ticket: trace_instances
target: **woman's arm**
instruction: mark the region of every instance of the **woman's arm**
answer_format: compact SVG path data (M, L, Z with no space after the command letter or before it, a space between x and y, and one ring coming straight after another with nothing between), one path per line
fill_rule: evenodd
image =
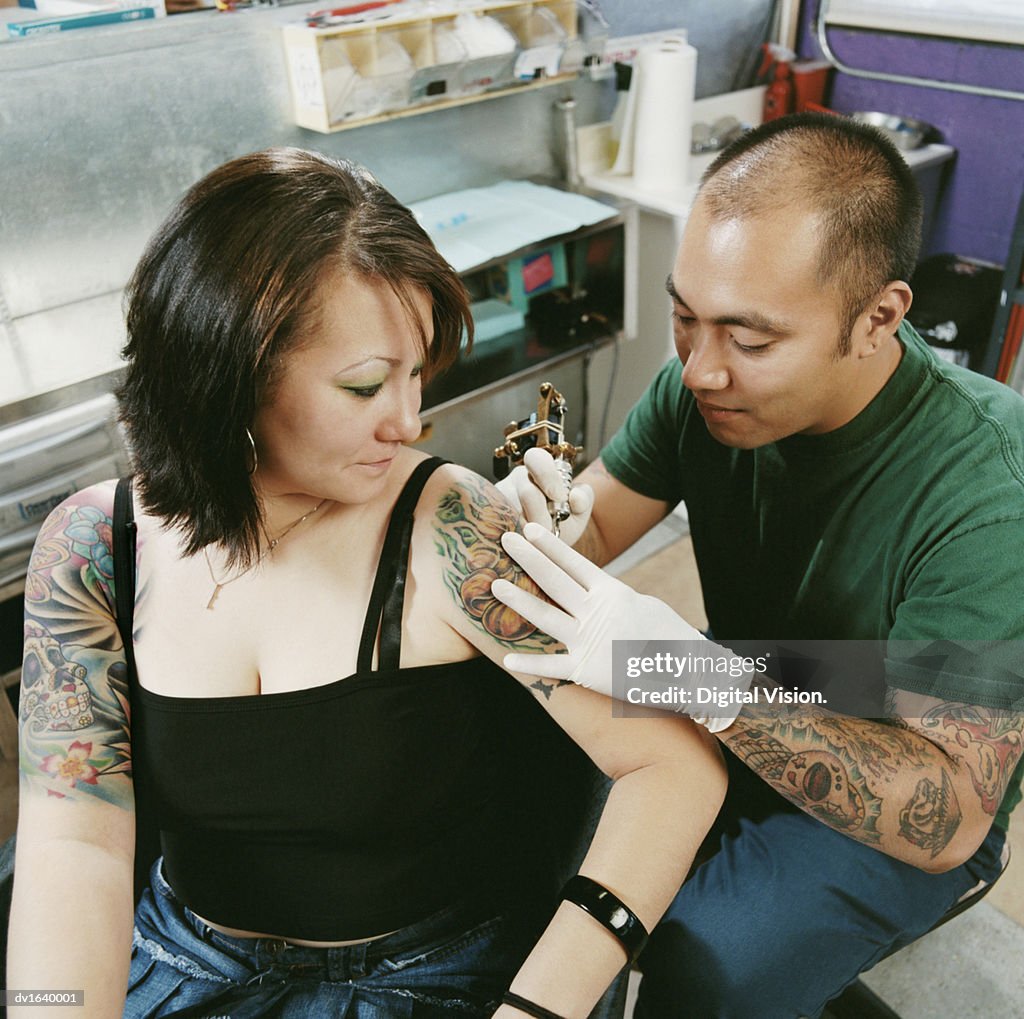
M125 999L132 933L133 901L134 805L130 755L128 689L122 644L114 622L111 524L113 483L79 492L52 512L37 537L26 581L25 643L19 718L20 794L14 888L9 932L8 988L27 990L84 991L84 1010L74 1009L76 1017L120 1016ZM67 1019L68 1007L13 1007L10 1014L39 1019L51 1014Z
M634 911L647 929L652 929L677 892L722 802L726 784L724 767L713 738L685 717L667 714L643 718L615 717L610 699L568 683L517 677L614 783L596 833L579 871L609 889ZM432 542L437 552L433 569L415 577L417 593L433 597L445 622L499 665L508 650L557 651L562 647L499 603L490 595L490 583L499 575L518 583L532 585L500 547L501 534L517 526L518 518L494 488L469 471L448 466L435 473L420 505L436 505L435 514L420 513L418 540ZM512 991L568 1019L586 1016L628 959L618 939L577 906L564 901L512 984ZM522 1014L512 1006L503 1006L496 1016L511 1019Z

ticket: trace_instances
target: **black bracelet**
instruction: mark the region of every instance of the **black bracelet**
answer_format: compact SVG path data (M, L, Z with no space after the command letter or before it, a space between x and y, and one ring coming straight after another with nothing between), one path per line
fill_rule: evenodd
M537 1019L563 1019L557 1014L510 991L506 991L502 998L502 1004L508 1004Z
M572 902L592 916L620 940L631 962L635 961L645 946L648 939L648 933L635 913L610 891L597 882L582 875L578 875L567 881L559 898Z

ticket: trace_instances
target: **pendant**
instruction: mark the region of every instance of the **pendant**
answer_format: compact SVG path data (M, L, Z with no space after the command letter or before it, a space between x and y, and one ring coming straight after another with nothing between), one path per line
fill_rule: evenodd
M205 608L210 611L214 610L215 603L221 590L224 585L217 583Z

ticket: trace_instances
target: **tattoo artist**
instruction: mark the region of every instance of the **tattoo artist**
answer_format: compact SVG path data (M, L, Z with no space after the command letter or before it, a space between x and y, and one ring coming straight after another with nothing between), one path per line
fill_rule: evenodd
M712 720L730 767L730 792L703 852L707 859L686 882L643 953L638 1017L813 1017L860 972L927 931L966 890L998 875L1009 812L1020 799L1022 739L1021 647L1024 595L1024 400L1005 386L937 359L906 320L919 244L922 200L899 152L873 130L838 117L802 113L756 128L723 152L704 174L668 283L678 359L664 367L598 459L581 474L558 539L548 533L547 500L558 495L558 476L539 449L501 485L531 521L523 535L505 535L504 546L552 599L549 604L498 580L494 594L568 648L556 656L511 655L507 667L610 692L612 640L702 640L702 635L659 600L638 594L599 569L685 500L713 640L773 639L883 642L886 718L876 720L815 708L744 703L737 717ZM953 649L930 662L899 657L899 642ZM987 642L1002 666L967 651L970 641Z

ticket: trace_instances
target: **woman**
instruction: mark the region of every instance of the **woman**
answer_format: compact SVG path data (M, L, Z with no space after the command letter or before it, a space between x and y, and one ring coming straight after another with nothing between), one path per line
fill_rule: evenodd
M576 687L537 682L529 694L494 667L510 648L559 648L491 597L497 575L524 582L499 545L517 519L493 488L467 470L436 462L415 450L422 379L451 363L471 322L464 288L408 212L360 168L297 150L273 150L233 160L194 185L152 240L128 287L127 371L119 399L135 462L134 491L107 482L74 495L51 515L38 538L27 583L26 654L22 695L22 797L11 933L10 986L85 988L85 1015L248 1015L449 1016L586 1015L638 943L587 913L595 893L649 930L676 891L725 792L722 767L708 736L677 715L622 722L604 698ZM615 783L580 872L613 895L578 880L558 899L556 867L578 818L577 751L547 719L545 711ZM135 802L159 830L160 850L132 925ZM136 579L111 534L132 534L137 534Z

